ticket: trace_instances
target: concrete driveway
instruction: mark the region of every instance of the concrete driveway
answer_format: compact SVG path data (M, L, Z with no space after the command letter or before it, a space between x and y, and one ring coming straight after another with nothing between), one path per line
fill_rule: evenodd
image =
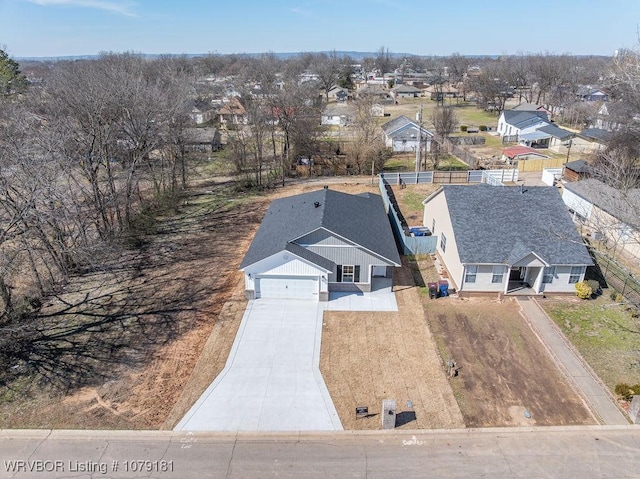
M174 430L243 431L282 431L343 430L342 426L319 369L319 362L324 304L308 300L260 299L249 302L228 359L225 368L178 424Z

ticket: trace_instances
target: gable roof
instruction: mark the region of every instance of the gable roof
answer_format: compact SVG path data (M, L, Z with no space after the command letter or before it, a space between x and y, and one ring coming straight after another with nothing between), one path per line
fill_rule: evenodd
M398 137L406 139L417 137L418 124L408 118L404 114L383 124L381 127L386 135L394 138ZM422 139L426 137L426 136L433 137L433 133L421 126Z
M400 265L400 259L389 221L380 196L373 194L352 195L324 188L320 190L274 200L270 206L241 264L241 269L286 249L329 270L334 263L296 244L295 240L315 230L323 228L354 243L391 262Z
M546 263L552 265L590 265L592 261L562 199L554 187L494 187L483 184L474 186L456 185L446 185L442 187L448 207L461 264L510 264L532 252Z
M609 140L611 136L610 132L606 130L598 128L589 128L582 130L579 134L580 137L590 140L594 140L598 142L605 142Z
M546 112L541 110L533 111L503 110L502 113L504 120L507 124L514 126L520 129L541 123L548 123L548 117Z

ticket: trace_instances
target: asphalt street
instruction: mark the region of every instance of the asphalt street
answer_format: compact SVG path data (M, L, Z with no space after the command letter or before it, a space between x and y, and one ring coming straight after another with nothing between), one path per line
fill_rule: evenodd
M156 432L134 431L0 431L1 478L140 478L294 478L395 478L399 477L460 478L637 478L640 474L640 426L591 426L584 427L507 428L436 431L332 432L291 434Z

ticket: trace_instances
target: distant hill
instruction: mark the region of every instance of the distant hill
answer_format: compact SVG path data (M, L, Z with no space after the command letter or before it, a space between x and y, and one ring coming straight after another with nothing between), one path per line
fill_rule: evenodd
M16 57L16 61L23 62L71 61L80 60L97 59L100 55L94 54L92 55L75 55L63 56L41 57ZM209 55L233 55L231 54L203 53L165 54L155 54L137 53L133 53L145 58L153 59L166 56L173 57L179 57L184 56L190 58L202 57ZM367 57L376 57L378 53L374 52L340 51L334 52L339 56L348 56L358 61ZM275 52L272 54L281 59L287 59L295 57L308 52ZM407 52L403 53L389 52L389 56L396 58L401 58L407 56L438 57L444 56L426 55L417 55ZM488 57L495 58L499 55L465 55L470 58L483 58ZM252 57L257 57L263 54L264 53L235 53L238 55ZM322 53L329 54L334 51L323 51L311 53Z

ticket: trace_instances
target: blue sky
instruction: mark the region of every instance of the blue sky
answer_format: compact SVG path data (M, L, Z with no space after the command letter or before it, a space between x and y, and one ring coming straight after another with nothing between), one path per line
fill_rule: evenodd
M391 52L425 55L476 54L507 54L534 52L611 55L618 48L636 48L640 15L640 0L492 0L420 1L398 0L49 0L0 0L0 44L14 57L82 55L96 54L101 51L155 53L242 53L319 51L327 50L373 52L385 45Z

